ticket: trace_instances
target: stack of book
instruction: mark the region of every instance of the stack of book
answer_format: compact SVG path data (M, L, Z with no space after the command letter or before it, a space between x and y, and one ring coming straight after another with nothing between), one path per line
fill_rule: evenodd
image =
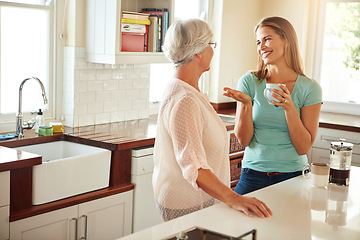
M144 52L148 51L148 35L150 22L149 17L150 14L125 11L122 12L121 29L121 34L122 38L121 43L121 51L134 52Z
M168 28L169 22L169 17L168 10L165 8L142 8L142 9L141 13L145 14L149 14L149 19L151 23L149 27L148 38L148 51L151 52L160 52L162 51L161 47L163 44L165 37L166 32Z

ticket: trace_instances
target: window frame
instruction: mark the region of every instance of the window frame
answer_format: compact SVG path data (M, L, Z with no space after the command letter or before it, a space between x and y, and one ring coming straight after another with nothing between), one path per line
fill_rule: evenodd
M64 5L63 1L54 0L50 2L50 6L28 4L20 3L6 2L0 1L0 6L8 6L24 8L41 9L49 9L50 17L49 27L50 31L49 42L50 40L49 59L49 90L46 92L48 100L48 110L43 113L46 120L51 120L56 119L56 116L60 116L61 112L62 91L62 87L59 81L62 76L62 69L63 43L60 37L62 30L60 26L64 26L63 20L64 16ZM0 113L0 132L16 131L16 114L10 113L8 114ZM23 112L23 122L27 122L31 119L36 117L36 113L27 112Z
M318 81L321 86L321 74L322 54L324 34L325 21L326 15L326 4L332 2L360 2L360 0L320 0L319 2L317 22L317 30L315 40L315 54L313 66L313 78L318 80ZM321 110L323 112L329 112L343 114L356 115L360 115L360 104L350 103L337 102L333 101L324 101Z

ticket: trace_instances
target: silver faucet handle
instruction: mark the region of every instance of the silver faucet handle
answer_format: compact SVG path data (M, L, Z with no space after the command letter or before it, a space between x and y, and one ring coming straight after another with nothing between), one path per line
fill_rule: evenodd
M32 119L25 123L24 122L22 126L23 128L24 129L31 129L35 126L36 122L35 118L32 118Z

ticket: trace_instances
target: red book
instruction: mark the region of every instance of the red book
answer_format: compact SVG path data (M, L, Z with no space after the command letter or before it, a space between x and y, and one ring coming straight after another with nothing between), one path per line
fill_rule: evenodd
M145 40L144 43L144 52L148 52L148 48L149 36L149 25L146 25L145 39L143 40Z
M123 32L122 35L122 39L121 44L122 42L121 51L128 52L144 52L145 38L145 34L143 33L137 33L127 32Z

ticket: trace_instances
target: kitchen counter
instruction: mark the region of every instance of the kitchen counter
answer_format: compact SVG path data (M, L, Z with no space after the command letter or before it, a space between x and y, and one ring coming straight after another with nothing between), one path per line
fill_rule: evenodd
M49 139L49 141L70 140L74 142L81 141L82 143L105 148L111 150L120 150L127 149L154 144L156 131L156 116L154 115L147 119L134 120L130 121L112 123L87 126L72 128L68 127L64 127L64 135L54 134L53 136L43 137L38 137L33 130L24 130L25 137L21 139L13 138L14 139L0 141L0 146L10 147L14 147L31 144L45 142Z
M12 139L0 141L0 171L11 170L11 176L19 181L12 181L12 189L22 189L21 192L16 190L12 192L19 192L19 198L14 196L12 201L19 200L17 203L12 202L11 221L57 209L90 200L128 190L134 187L131 183L131 148L153 145L155 141L157 116L153 114L150 118L138 120L72 128L65 127L65 133L46 137L38 137L33 130L24 130L25 137L22 139ZM30 156L27 158L25 153L19 157L19 153L12 149L8 149L4 147L12 148L25 145L55 141L64 140L81 143L97 147L108 149L112 151L112 160L110 176L110 184L109 188L91 193L80 195L79 197L62 200L41 206L32 207L31 200L31 190L32 166L42 163L39 156ZM360 118L353 116L326 114L321 113L320 121L320 126L337 129L360 132ZM223 121L228 130L232 130L235 127L233 121ZM218 112L227 115L235 115L234 111ZM26 179L27 186L25 191L22 182ZM24 190L27 197L23 194Z
M350 182L349 187L344 187L334 186L326 188L316 188L311 185L311 180L300 176L246 195L250 197L257 197L266 203L273 210L273 216L266 219L261 219L257 217L250 218L222 203L213 206L153 227L122 238L123 240L152 239L165 239L178 233L196 226L220 233L230 235L235 237L245 233L253 229L257 229L257 236L259 240L284 239L337 239L356 240L360 239L360 167L352 167L350 174Z
M143 146L153 145L155 141L157 116L152 114L148 119L144 119L113 123L88 126L73 128L65 127L65 135L56 135L49 137L38 137L34 132L34 130L24 130L25 138L20 140L15 138L13 139L0 141L0 146L12 147L43 142L47 139L51 141L62 139L66 136L68 138L72 141L76 141L91 145L105 148L111 150L117 150L130 149ZM320 121L319 126L322 127L349 131L360 132L360 116L339 114L327 113L322 112L320 115ZM218 113L231 116L235 116L235 109L229 109L225 110L218 110ZM227 130L231 130L235 127L233 121L224 121Z
M30 153L20 151L9 148L4 147L0 147L0 172L5 171L7 171L19 168L23 168L31 166L38 165L42 163L42 157L38 155Z
M41 156L34 155L24 152L18 152L10 148L33 144L64 140L86 144L107 149L114 151L119 150L126 150L142 146L153 145L155 141L156 127L156 116L152 116L148 119L145 119L114 123L80 127L74 128L64 127L65 131L64 134L54 134L53 136L39 137L35 134L34 129L30 130L24 130L25 137L21 139L14 138L12 139L0 141L0 172L3 171L19 168L30 167L41 163Z
M321 127L335 129L347 131L360 132L360 116L342 114L338 114L323 112L321 112L319 122L319 126Z
M343 114L339 114L326 112L321 112L320 114L319 123L319 127L328 128L347 131L360 132L360 116ZM237 109L233 108L232 109L228 109L218 110L216 111L220 114L231 116L235 116L236 114L236 110Z

